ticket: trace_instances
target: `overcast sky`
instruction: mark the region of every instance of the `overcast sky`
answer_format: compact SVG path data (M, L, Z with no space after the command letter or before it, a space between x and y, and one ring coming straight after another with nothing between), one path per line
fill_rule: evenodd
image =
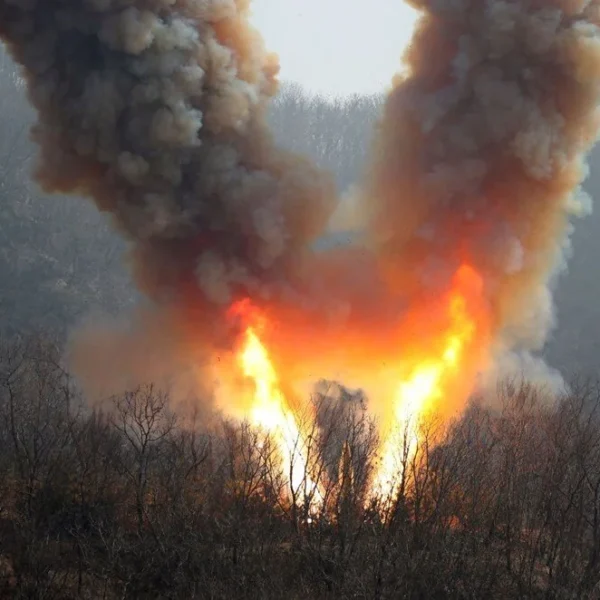
M265 38L268 48L278 53L281 65L281 79L297 81L312 90L332 94L366 93L382 91L387 87L394 73L400 69L400 57L403 49L409 41L414 23L414 12L401 0L253 0L253 21Z

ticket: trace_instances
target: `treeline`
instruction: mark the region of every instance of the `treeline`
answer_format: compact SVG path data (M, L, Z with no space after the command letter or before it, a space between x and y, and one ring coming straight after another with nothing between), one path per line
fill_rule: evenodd
M367 493L376 463L377 436L363 399L334 386L320 385L306 414L302 415L311 478L320 485L322 500L291 488L287 481L298 481L298 474L283 473L281 460L267 436L245 424L217 420L209 429L190 414L175 416L167 394L148 385L107 401L102 410L85 411L67 372L60 366L60 350L48 341L32 338L24 342L0 344L0 597L48 599L93 598L284 598L428 598L597 598L600 592L600 387L581 384L555 402L526 385L503 385L493 409L474 401L462 419L444 430L432 423L424 432L416 456L399 446L397 494L370 500Z
M299 84L285 83L281 88L271 107L269 114L269 121L276 139L281 145L310 157L314 162L335 175L339 191L343 192L359 181L366 165L371 146L371 140L384 100L383 95L355 95L350 97L332 98L307 94Z

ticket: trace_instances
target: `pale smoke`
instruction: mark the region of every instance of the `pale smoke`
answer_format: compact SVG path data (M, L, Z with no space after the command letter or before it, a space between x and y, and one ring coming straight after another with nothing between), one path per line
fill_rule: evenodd
M0 0L0 34L27 75L30 97L39 114L33 134L41 149L37 180L49 191L69 191L92 197L100 209L111 213L119 230L134 242L133 266L138 284L160 306L169 306L170 338L185 337L186 325L216 343L223 310L239 296L315 307L323 296L349 296L346 312L368 332L383 336L390 307L413 305L445 285L460 263L470 262L482 273L493 314L493 328L499 349L535 350L542 345L553 319L548 281L561 258L570 217L588 209L579 186L585 174L584 158L596 139L600 93L600 0L412 0L423 15L406 58L407 78L397 81L387 100L365 184L352 196L352 222L366 229L377 265L384 275L385 287L372 276L373 260L353 251L317 257L310 251L312 241L325 230L335 202L331 179L299 157L276 148L264 122L267 103L276 90L277 65L248 23L249 0ZM356 282L374 279L368 294L356 291ZM337 213L337 227L348 227L349 219ZM314 287L315 274L329 277ZM329 352L336 339L322 346Z

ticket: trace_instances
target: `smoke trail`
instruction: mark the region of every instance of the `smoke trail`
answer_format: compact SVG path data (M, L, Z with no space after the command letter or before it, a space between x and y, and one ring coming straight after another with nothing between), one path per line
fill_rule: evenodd
M31 100L39 114L32 134L42 150L36 178L49 192L72 192L92 197L100 210L110 212L119 230L134 242L133 267L138 284L153 300L163 303L186 301L208 328L216 307L227 306L236 295L247 294L256 297L287 293L292 273L297 273L311 241L325 227L333 198L332 182L302 158L276 148L265 124L265 105L276 90L277 59L265 52L261 39L248 25L249 0L0 0L0 33L17 61L24 66Z
M407 78L397 80L386 102L369 177L363 192L372 242L380 254L388 281L403 293L419 297L449 278L461 261L473 264L483 274L493 309L494 327L500 346L540 349L554 320L548 283L559 266L570 229L569 217L586 213L590 204L579 186L586 175L585 156L596 140L599 125L600 75L600 3L594 0L412 0L411 5L423 12L411 45L406 53Z

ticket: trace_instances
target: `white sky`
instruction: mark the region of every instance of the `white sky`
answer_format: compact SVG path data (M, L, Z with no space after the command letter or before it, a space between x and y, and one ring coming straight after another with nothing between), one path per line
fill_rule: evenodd
M282 80L297 81L310 90L331 94L370 93L384 90L389 84L394 73L401 69L400 57L403 49L409 42L415 20L414 11L401 0L252 0L253 22L265 38L268 49L276 52L280 58Z

